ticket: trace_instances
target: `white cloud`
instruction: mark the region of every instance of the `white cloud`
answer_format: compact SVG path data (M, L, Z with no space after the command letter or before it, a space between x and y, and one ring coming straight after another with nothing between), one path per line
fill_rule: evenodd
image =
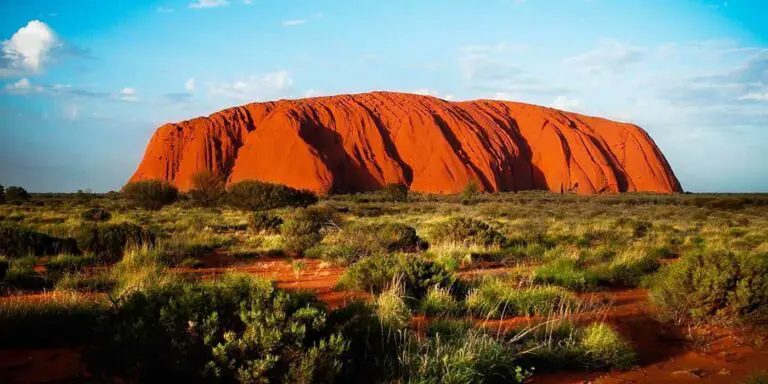
M197 0L189 4L189 7L197 9L210 8L225 6L229 5L229 0Z
M132 87L126 87L122 89L121 89L118 94L118 99L125 101L132 102L134 102L138 100L137 98L137 94L136 90Z
M195 91L196 87L195 79L193 78L189 78L185 83L185 89L189 92L191 93Z
M555 98L551 105L553 108L570 111L576 111L581 103L579 99L574 99L564 95L560 95Z
M36 86L31 83L28 78L22 78L16 82L5 86L5 90L9 93L18 93L20 94L34 92L41 92L45 91L45 88L41 86Z
M277 71L261 76L251 76L247 78L225 83L216 84L212 84L209 91L212 96L221 96L250 101L265 100L270 100L275 98L286 97L292 89L293 83L293 79L287 71Z
M172 8L161 6L159 6L156 8L157 12L164 13L173 13L175 10Z
M286 27L289 27L301 25L306 23L308 21L304 19L296 19L294 20L287 20L282 22L282 25Z
M612 73L617 74L622 72L632 65L637 63L645 58L646 52L644 49L628 45L615 40L605 40L601 42L599 47L581 54L565 59L562 64L573 68L580 72L592 74L597 74Z
M320 91L312 88L307 90L303 93L303 97L306 98L317 97L322 95L323 93Z
M751 92L740 97L739 100L760 101L764 101L768 102L768 92L764 93Z
M253 0L243 0L243 2L245 5L249 5L253 4Z
M435 90L427 88L421 88L414 90L412 93L420 95L431 96L439 98L450 101L454 99L455 95L449 93L445 94Z
M8 85L7 88L10 89L22 90L26 90L31 88L31 84L27 78L23 78L13 84Z
M78 105L70 105L70 106L66 108L64 112L65 118L66 118L71 121L77 119L79 112L80 109Z
M47 61L52 50L61 44L54 31L46 24L38 20L32 20L25 26L16 31L10 39L3 41L2 45L3 57L9 61L11 66L36 72L42 69L43 64Z

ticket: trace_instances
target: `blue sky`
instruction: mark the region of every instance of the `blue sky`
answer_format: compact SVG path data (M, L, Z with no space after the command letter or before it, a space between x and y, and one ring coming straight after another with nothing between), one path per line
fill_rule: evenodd
M207 115L222 108L254 101L379 90L425 93L452 100L495 98L532 103L637 123L648 131L666 155L686 191L768 192L768 22L768 2L737 0L505 0L470 1L432 0L345 1L237 0L26 1L0 0L0 185L23 185L31 191L117 190L132 174L154 129L163 123Z

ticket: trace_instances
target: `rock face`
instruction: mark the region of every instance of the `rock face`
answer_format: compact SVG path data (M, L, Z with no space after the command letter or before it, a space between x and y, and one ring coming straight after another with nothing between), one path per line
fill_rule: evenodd
M220 111L209 116L161 126L152 137L141 163L131 180L159 179L171 182L182 190L191 189L190 177L199 170L208 169L226 176L230 183L250 179L279 183L320 193L370 191L395 182L407 183L412 191L432 193L457 193L473 180L485 191L511 191L537 189L585 194L608 192L642 191L668 193L681 192L681 187L666 159L647 133L637 126L528 104L486 100L451 102L428 96L385 92L368 93L249 104Z

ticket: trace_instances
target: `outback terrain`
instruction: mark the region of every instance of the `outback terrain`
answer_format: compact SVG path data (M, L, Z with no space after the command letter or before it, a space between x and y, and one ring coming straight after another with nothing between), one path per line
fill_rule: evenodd
M765 383L768 358L764 329L768 316L768 197L761 195L694 195L614 194L591 196L537 192L484 194L471 184L460 194L443 196L409 193L405 185L388 185L382 192L316 197L309 193L260 182L235 183L225 192L223 181L205 173L196 175L190 193L180 196L171 185L155 182L130 183L122 192L109 194L35 195L0 205L2 269L0 305L0 381L12 383L43 382L149 382L167 380L193 382L383 382L403 383L534 382L670 383L674 382Z

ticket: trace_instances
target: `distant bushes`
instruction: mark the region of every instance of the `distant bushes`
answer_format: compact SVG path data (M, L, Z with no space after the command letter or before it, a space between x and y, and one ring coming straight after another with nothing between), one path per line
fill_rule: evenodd
M455 243L467 245L477 245L486 247L501 246L505 240L503 235L497 231L493 229L487 224L477 219L461 217L454 217L445 222L438 224L431 235L434 242Z
M768 253L748 254L738 254L722 251L701 251L684 255L679 262L667 265L655 276L651 285L651 300L666 310L671 318L681 323L688 320L705 321L719 318L744 320L765 323L768 319Z
M178 199L179 195L178 189L169 183L164 181L156 180L148 180L144 181L133 182L125 185L121 191L122 195L131 205L149 210L158 210L165 206L173 203Z
M283 207L305 207L317 202L317 198L312 192L304 190L299 190L283 185L269 183L252 180L246 180L231 185L227 194L226 200L229 205L240 210L253 211L266 210Z
M10 202L21 202L29 200L29 194L23 187L15 186L9 186L4 190L5 201Z
M107 261L118 261L122 257L124 249L129 245L138 246L154 244L155 238L155 234L148 230L140 226L129 223L123 223L119 224L104 224L100 225L86 224L77 229L76 238L78 247L83 251L95 254L99 259Z
M327 327L324 307L310 296L285 292L274 288L269 281L242 276L226 276L223 280L211 283L191 284L172 284L133 293L106 318L100 331L96 351L88 357L108 373L122 375L129 374L137 380L166 378L181 382L283 382L298 383L333 382L342 368L341 356L348 347L342 336Z
M18 258L30 255L53 255L61 253L79 253L76 240L67 238L62 239L21 227L7 224L0 224L0 254L4 255L10 258Z
M80 216L82 220L87 221L97 222L108 221L111 219L111 213L104 208L96 207L97 208L92 208L82 212Z
M409 188L407 184L399 183L390 183L385 186L383 190L384 193L393 203L398 202L405 202L408 200L408 196Z

